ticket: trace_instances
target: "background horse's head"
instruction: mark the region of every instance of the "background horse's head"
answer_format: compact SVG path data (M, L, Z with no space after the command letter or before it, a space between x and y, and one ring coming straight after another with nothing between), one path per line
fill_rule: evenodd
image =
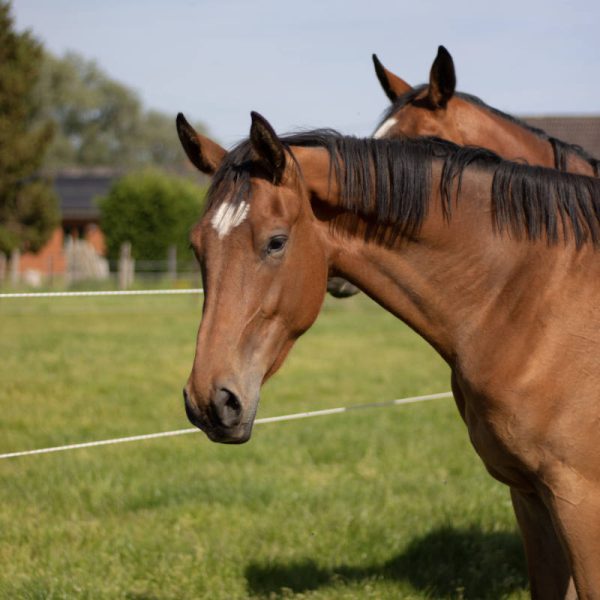
M447 139L459 144L464 144L462 128L459 127L459 117L464 117L464 102L460 97L455 96L456 78L452 57L444 47L440 46L436 57L432 65L428 84L413 87L383 66L374 53L373 58L376 74L384 91L392 103L380 125L374 133L374 137L423 136L433 136ZM465 123L464 128L472 127L471 123Z
M439 46L437 55L432 65L428 84L413 87L384 67L374 54L373 61L378 79L392 104L385 113L372 136L376 138L414 137L423 136L437 137L465 146L477 146L490 149L504 158L581 174L599 176L600 162L580 147L566 143L516 118L488 105L475 96L456 91L456 75L452 58L444 46Z
M253 112L250 138L228 153L216 143L194 131L181 114L177 120L178 134L188 157L204 173L214 175L207 199L207 210L191 233L191 244L201 266L205 294L203 315L198 335L194 364L184 391L186 409L189 419L215 441L240 444L250 437L262 383L278 369L294 342L316 319L326 291L328 262L324 245L315 226L309 195L294 159L264 118Z

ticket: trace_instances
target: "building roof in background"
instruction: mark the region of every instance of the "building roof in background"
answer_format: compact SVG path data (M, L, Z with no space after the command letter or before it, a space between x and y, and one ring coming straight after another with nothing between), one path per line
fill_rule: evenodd
M95 200L100 196L105 195L113 182L120 174L113 170L103 169L70 169L54 174L54 186L60 200L60 209L63 221L98 221L100 214L99 209Z
M580 146L595 158L600 159L600 115L590 115L586 116L527 116L521 117L524 121L534 127L544 130L551 136L566 142Z

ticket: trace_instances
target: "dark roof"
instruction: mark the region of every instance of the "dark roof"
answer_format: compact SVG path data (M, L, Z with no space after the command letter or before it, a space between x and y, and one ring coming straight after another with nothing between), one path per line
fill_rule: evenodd
M580 146L595 158L600 158L600 115L588 115L584 116L525 116L521 118L530 125L543 130L551 136L559 139L568 143Z
M60 208L63 221L67 220L86 221L97 221L100 215L98 207L95 201L98 197L106 194L118 174L111 171L99 171L77 171L61 172L54 175L54 186L60 200Z

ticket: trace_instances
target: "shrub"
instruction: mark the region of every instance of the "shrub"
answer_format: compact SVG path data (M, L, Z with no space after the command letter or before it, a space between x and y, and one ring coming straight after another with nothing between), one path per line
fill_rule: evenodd
M165 260L169 245L176 245L178 256L183 257L189 254L189 231L199 217L205 194L205 190L189 180L172 176L156 170L147 170L128 174L114 183L107 195L99 199L101 215L101 227L105 236L108 259L118 258L122 242L129 241L132 245L132 254L134 258L148 260Z

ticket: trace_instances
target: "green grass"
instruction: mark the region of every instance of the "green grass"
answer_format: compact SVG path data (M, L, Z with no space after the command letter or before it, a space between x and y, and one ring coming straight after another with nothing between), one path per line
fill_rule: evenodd
M413 405L355 412L311 420L256 426L251 443L237 447L212 444L202 434L41 456L0 461L0 598L180 599L377 598L527 598L524 561L506 488L491 479L470 447L466 430L451 399ZM0 452L187 427L180 392L189 372L200 313L199 299L184 296L47 300L0 300ZM297 345L283 369L264 389L259 417L449 390L448 368L420 338L364 297L341 301L328 299L318 323Z

